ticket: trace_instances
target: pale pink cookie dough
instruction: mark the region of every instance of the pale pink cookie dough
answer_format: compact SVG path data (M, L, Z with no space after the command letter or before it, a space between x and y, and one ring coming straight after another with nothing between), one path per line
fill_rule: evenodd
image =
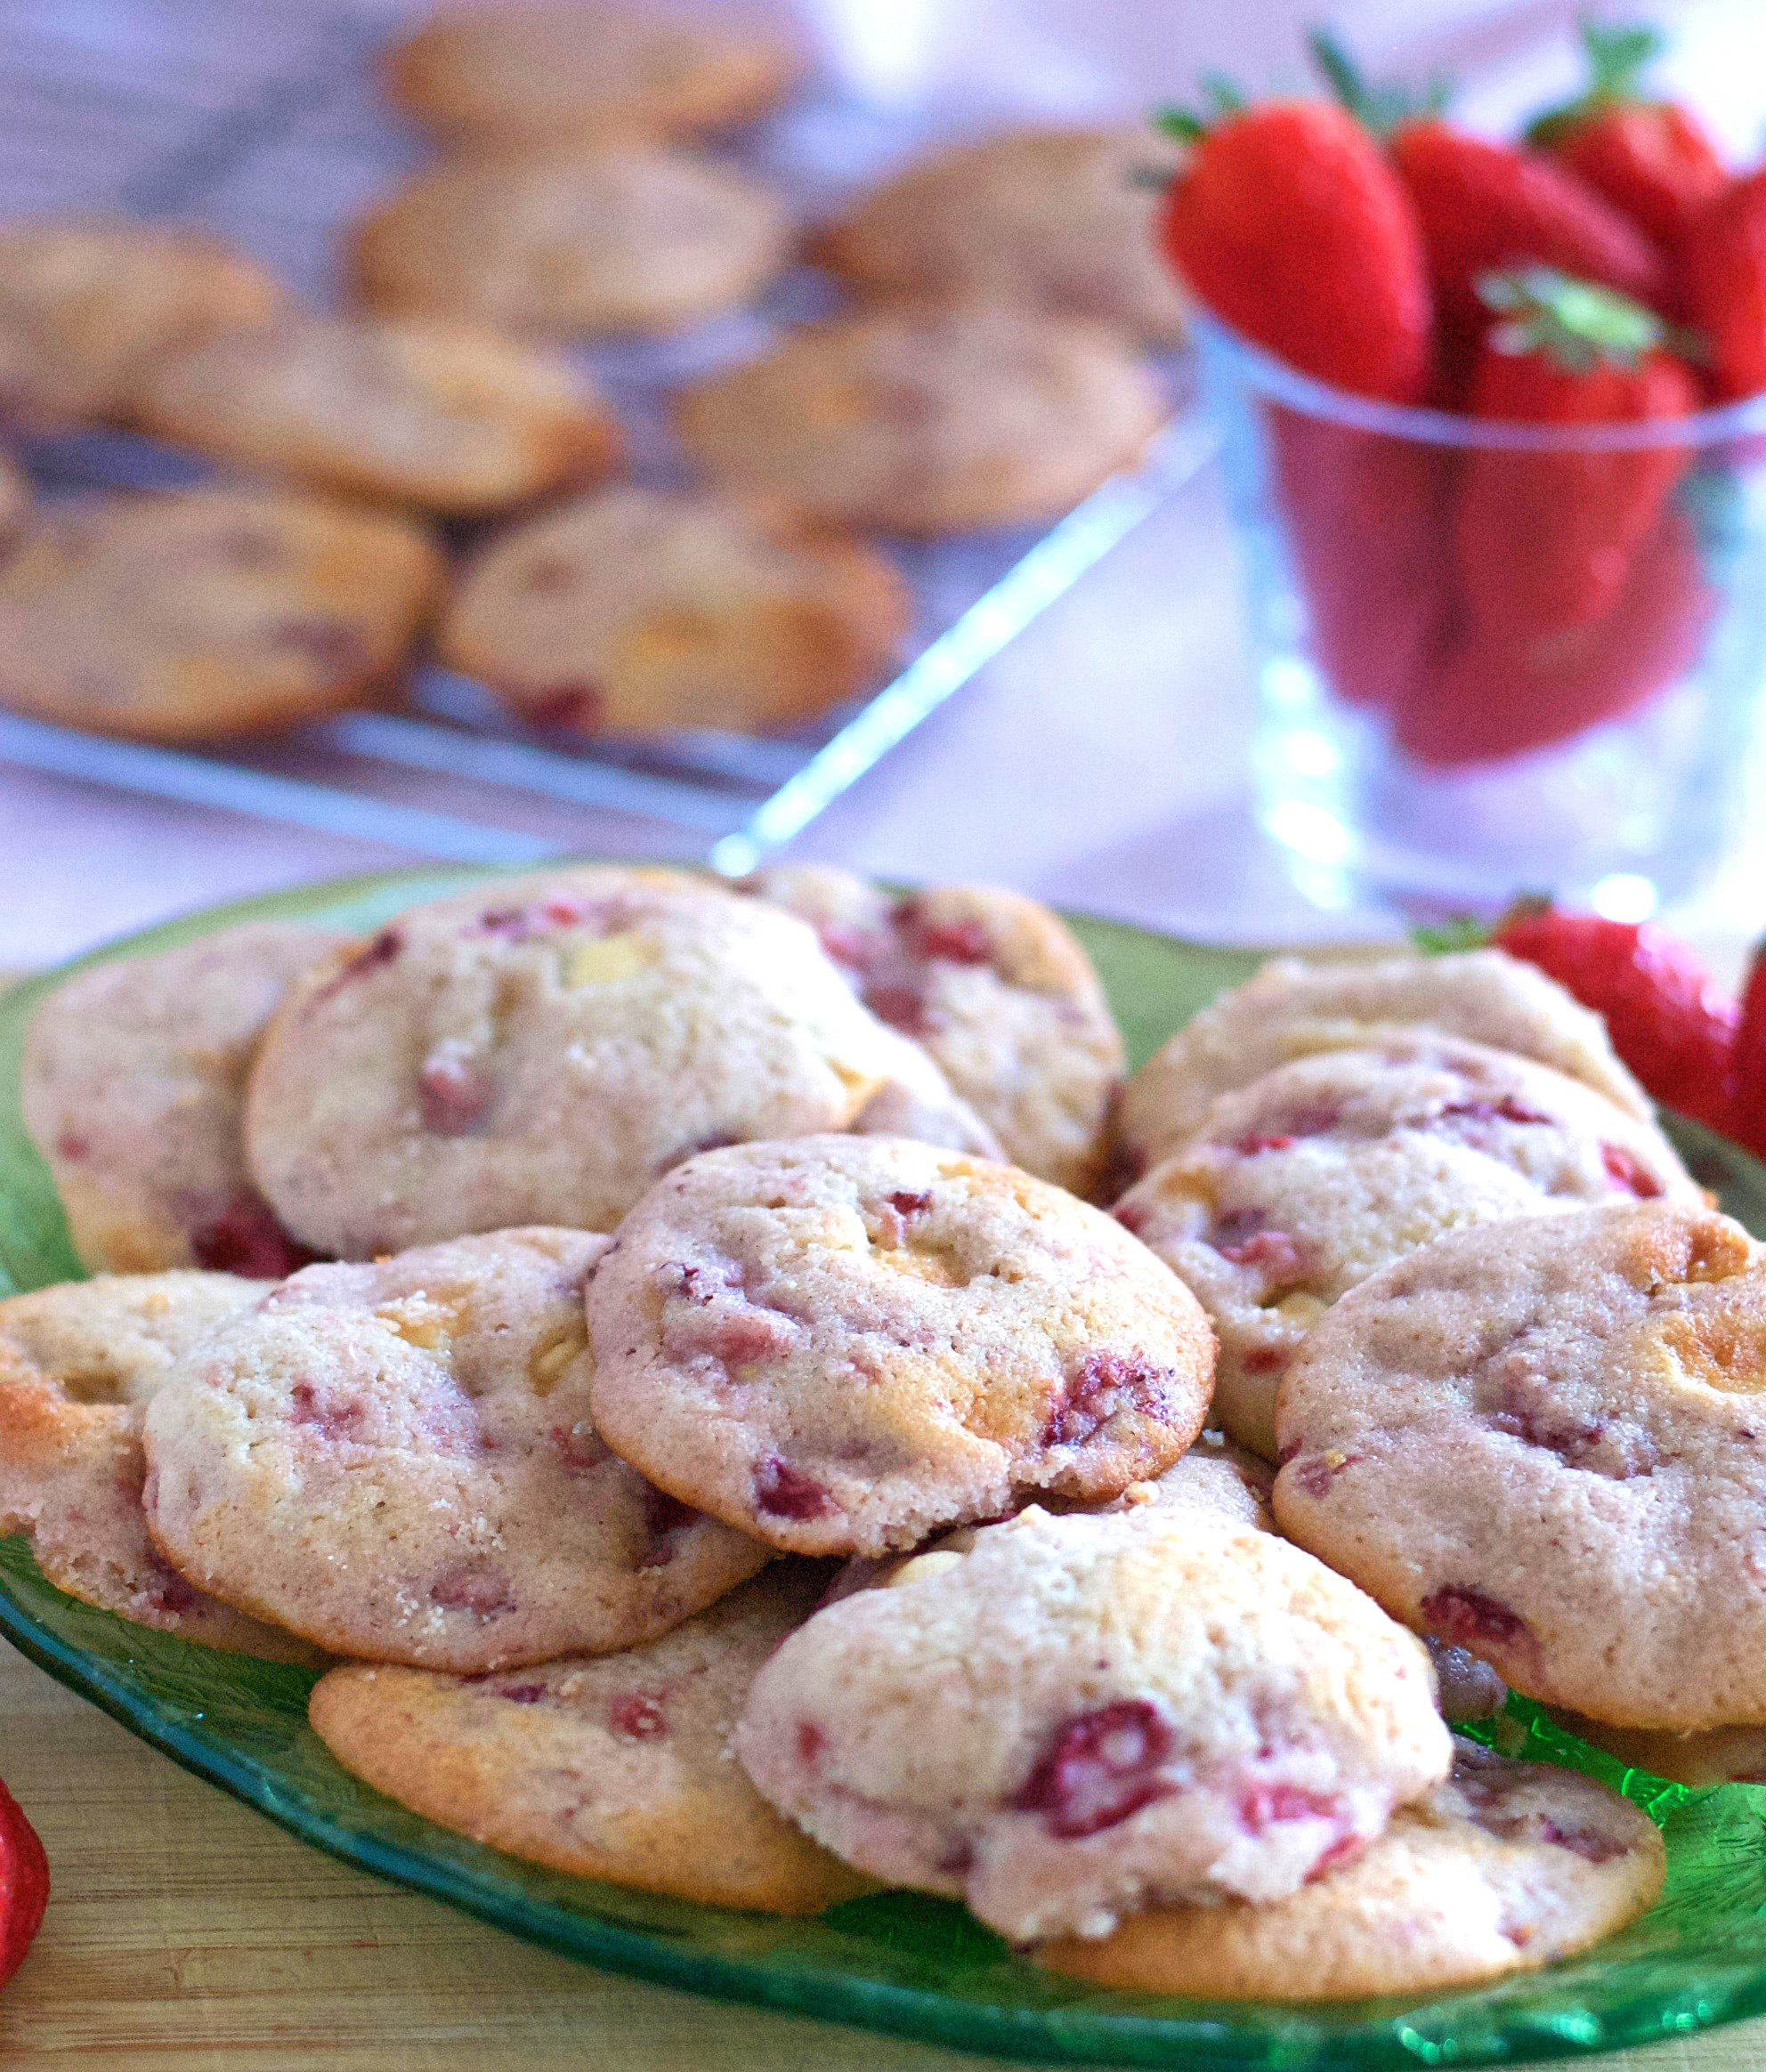
M310 1267L190 1351L149 1407L147 1509L154 1541L186 1577L239 1607L274 1619L342 1654L465 1672L501 1669L571 1653L612 1651L657 1638L756 1572L766 1550L663 1495L610 1453L589 1408L582 1291L609 1241L584 1233L530 1227L413 1250L377 1265Z
M1000 888L964 886L933 887L897 897L850 873L822 865L771 865L746 882L757 894L807 920L872 1012L922 1046L961 1096L992 1129L1011 1161L1083 1196L1095 1193L1109 1160L1110 1124L1124 1064L1121 1037L1089 956L1064 922L1041 902Z
M1624 1198L1703 1199L1662 1133L1579 1082L1519 1056L1422 1032L1365 1049L1329 1051L1285 1064L1217 1101L1185 1149L1156 1166L1114 1211L1199 1295L1221 1340L1215 1416L1240 1443L1273 1460L1276 1391L1287 1364L1330 1305L1392 1260L1448 1229Z
M368 942L303 976L270 1026L254 1071L247 1109L247 1153L255 1179L286 1226L316 1250L353 1258L531 1221L608 1231L662 1172L704 1146L832 1129L895 1128L966 1148L992 1149L993 1139L922 1051L864 1010L801 921L682 873L588 866L498 882L406 911Z
M250 1618L194 1587L164 1560L148 1538L142 1506L144 1465L141 1431L146 1407L182 1357L205 1335L262 1297L268 1284L221 1274L174 1272L95 1279L49 1287L0 1303L0 1532L24 1534L45 1576L60 1590L131 1621L209 1646L277 1659L313 1660L316 1651L293 1635Z
M272 1278L292 1272L313 1256L283 1231L246 1174L242 1131L245 1079L264 1026L296 975L351 939L340 933L285 921L240 923L190 943L101 964L74 975L47 997L30 1022L22 1066L21 1111L34 1143L54 1178L76 1249L89 1269L137 1273L192 1265Z
M1154 1258L1100 1212L1021 1172L903 1139L822 1137L709 1153L679 1168L632 1211L591 1291L595 1416L609 1444L675 1495L785 1550L814 1554L879 1554L911 1546L939 1529L1002 1515L1037 1491L1100 1502L1169 1466L1201 1429L1211 1379L1213 1342L1195 1300Z
M1479 1655L1522 1695L1620 1726L1687 1731L1766 1721L1766 1252L1734 1221L1700 1206L1661 1200L1512 1221L1448 1234L1362 1283L1320 1322L1284 1380L1276 1414L1282 1461L1274 1499L1282 1530L1360 1583L1406 1623Z
M1221 1094L1243 1087L1281 1064L1323 1050L1365 1048L1421 1030L1461 1038L1535 1059L1591 1086L1642 1121L1654 1116L1649 1100L1615 1055L1603 1022L1543 973L1500 951L1489 949L1461 953L1315 963L1284 958L1268 962L1250 981L1219 996L1174 1036L1128 1081L1122 1117L1126 1149L1143 1170L1183 1146Z
M1178 1507L1145 1506L1121 1516L1049 1515L1036 1509L977 1534L968 1552L935 1551L903 1566L887 1584L829 1604L784 1642L756 1679L735 1738L738 1755L763 1793L836 1854L889 1882L963 1898L982 1920L1017 1943L1065 1932L1099 1937L1140 1906L1192 1900L1279 1900L1378 1836L1394 1810L1446 1776L1451 1752L1422 1647L1348 1582L1265 1530L1232 1530Z
M520 1857L580 1876L717 1906L794 1914L816 1913L868 1889L870 1882L821 1849L763 1801L732 1755L728 1739L753 1677L777 1644L813 1610L823 1577L815 1565L780 1564L661 1639L601 1658L573 1656L494 1676L466 1678L393 1665L341 1664L316 1686L309 1704L312 1727L347 1769L433 1821Z

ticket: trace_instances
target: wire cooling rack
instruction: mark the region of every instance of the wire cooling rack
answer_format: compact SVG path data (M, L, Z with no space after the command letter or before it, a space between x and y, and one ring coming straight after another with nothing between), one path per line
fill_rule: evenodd
M793 836L976 672L1205 462L1213 446L1173 365L1174 420L1143 466L1114 478L1052 529L989 533L932 543L887 542L908 577L917 609L907 664L882 690L807 730L765 740L707 730L644 742L600 738L578 745L524 726L474 681L429 667L417 670L404 709L349 713L272 739L194 753L100 739L0 714L0 758L126 789L473 861L528 861L567 846L571 810L595 807L671 824L718 868L739 872ZM0 214L90 207L198 223L253 251L317 303L332 298L339 227L421 158L421 148L377 102L372 57L411 10L396 0L328 7L294 0L4 0L0 5ZM584 351L580 357L625 417L638 474L663 482L679 474L663 403L676 384L757 351L781 324L815 313L830 298L827 285L802 270L783 279L761 306L666 341ZM908 115L873 109L823 84L747 139L734 155L766 174L806 216L932 140ZM24 457L48 496L109 485L176 486L207 472L189 457L122 433L90 433L31 441Z

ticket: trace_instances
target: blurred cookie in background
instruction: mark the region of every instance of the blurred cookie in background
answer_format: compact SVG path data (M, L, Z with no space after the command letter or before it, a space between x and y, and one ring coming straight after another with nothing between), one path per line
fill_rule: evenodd
M1066 320L995 306L892 310L824 321L793 331L766 355L687 389L677 404L677 424L692 456L725 486L785 498L822 517L925 536L1050 519L1065 513L1119 467L1138 457L1166 412L1157 380L1107 331Z
M409 181L369 214L357 230L353 258L355 285L367 304L385 314L426 313L478 320L515 335L542 337L666 333L745 305L770 283L789 257L790 233L781 201L763 185L727 167L660 149L636 146L615 150L451 166Z
M263 322L285 306L286 290L263 266L207 235L172 226L91 214L0 223L0 416L34 428L113 415L126 405L148 366L159 356L234 327Z
M118 495L43 514L0 571L0 704L58 724L150 741L182 741L277 726L370 698L394 677L441 587L443 563L426 531L401 519L271 489L202 489L169 495Z
M480 328L428 318L385 320L291 315L274 326L229 333L160 363L148 376L134 416L145 430L220 460L274 472L309 484L466 515L500 510L563 485L598 479L614 465L620 449L620 427L586 379L559 359Z
M923 158L858 197L847 212L822 230L813 256L865 297L992 298L1029 308L1108 321L1151 344L1171 344L1183 334L1180 295L1153 237L1161 182L1175 166L1176 147L1149 132L1052 129L1016 131Z
M567 504L501 534L469 565L441 627L442 660L490 683L528 720L576 730L652 732L689 726L756 731L795 725L864 689L884 672L907 628L910 603L902 579L882 556L841 532L711 493L668 491L624 485Z
M801 64L787 42L757 28L662 17L653 10L590 4L547 4L444 8L385 56L382 77L394 103L450 144L502 151L617 137L689 137L726 130L764 114L796 83Z

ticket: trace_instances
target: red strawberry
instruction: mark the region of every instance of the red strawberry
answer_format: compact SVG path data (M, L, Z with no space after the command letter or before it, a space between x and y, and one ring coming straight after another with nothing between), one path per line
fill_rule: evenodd
M0 1985L9 1978L22 1961L37 1931L48 1898L50 1872L42 1843L22 1811L4 1785L0 1784Z
M1766 943L1756 947L1743 993L1731 1080L1732 1110L1728 1133L1754 1155L1766 1159Z
M1474 631L1519 641L1592 624L1615 607L1635 554L1688 464L1688 449L1666 445L1637 451L1545 453L1480 449L1469 457L1454 528L1454 558ZM1483 299L1503 317L1487 337L1475 371L1470 415L1484 420L1571 427L1684 418L1699 401L1692 373L1665 349L1665 329L1653 313L1612 292L1542 267L1486 279Z
M1489 322L1477 285L1486 274L1531 263L1610 287L1645 304L1660 304L1668 287L1662 256L1633 224L1568 169L1543 154L1474 138L1438 119L1401 123L1390 137L1390 153L1420 219L1442 328L1461 351L1469 350Z
M1591 70L1591 85L1581 98L1537 117L1527 131L1527 141L1548 151L1668 252L1677 252L1695 217L1724 190L1729 177L1714 143L1697 117L1679 102L1644 100L1639 90L1640 75L1664 46L1660 35L1650 27L1612 28L1584 20L1580 28Z
M1353 118L1324 102L1276 101L1252 110L1228 109L1208 128L1188 117L1168 117L1166 125L1193 145L1189 159L1168 190L1161 231L1164 252L1198 298L1226 323L1302 372L1353 393L1401 402L1420 397L1429 379L1431 312L1422 242L1411 206L1376 145Z
M1683 299L1687 315L1707 342L1710 378L1720 398L1734 401L1766 391L1766 167L1734 183L1695 219L1681 251Z
M1446 602L1447 516L1456 450L1362 430L1273 405L1268 412L1275 487L1284 521L1295 576L1308 607L1312 653L1336 694L1352 705L1390 705L1416 680L1435 642Z
M1535 638L1469 634L1450 643L1395 704L1393 737L1401 749L1421 762L1444 767L1495 761L1542 749L1630 715L1678 681L1697 660L1720 599L1704 568L1693 528L1680 512L1670 509L1636 554L1624 595L1608 617L1591 624Z
M1728 1127L1730 1081L1739 1009L1690 950L1652 923L1624 923L1535 904L1521 908L1498 926L1493 939L1497 946L1547 972L1584 1004L1604 1016L1616 1050L1654 1098L1720 1130Z

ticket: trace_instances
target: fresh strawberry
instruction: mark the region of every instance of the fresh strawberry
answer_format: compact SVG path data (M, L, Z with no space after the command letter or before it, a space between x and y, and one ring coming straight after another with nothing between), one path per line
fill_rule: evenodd
M1442 329L1457 351L1470 352L1487 325L1489 313L1478 297L1478 284L1487 273L1533 263L1607 286L1650 305L1662 305L1669 286L1662 257L1638 228L1567 168L1543 153L1486 142L1434 118L1401 123L1390 136L1390 154L1420 218Z
M9 1978L22 1961L37 1931L49 1896L49 1869L42 1843L22 1811L4 1785L0 1784L0 1985Z
M1624 595L1606 619L1553 635L1527 638L1463 632L1446 644L1394 702L1393 732L1397 747L1420 762L1443 767L1492 762L1545 749L1634 713L1682 678L1698 660L1721 599L1705 571L1693 527L1681 512L1671 507L1637 552Z
M1731 1079L1732 1108L1729 1134L1756 1156L1766 1160L1766 943L1756 946L1743 993Z
M1500 923L1492 938L1498 947L1548 973L1584 1004L1603 1016L1616 1052L1654 1098L1721 1131L1730 1121L1729 1089L1739 1012L1737 1005L1690 950L1652 923L1624 923L1528 902Z
M1581 98L1535 118L1527 130L1527 142L1547 150L1670 254L1678 252L1693 221L1727 187L1729 176L1716 146L1697 117L1679 102L1648 100L1640 92L1640 75L1664 47L1661 35L1649 27L1612 28L1584 20L1580 29L1590 68L1591 84Z
M1454 558L1474 631L1518 643L1591 624L1611 611L1627 580L1634 555L1689 461L1687 448L1664 445L1632 451L1534 452L1481 448L1467 459L1454 527ZM1694 376L1666 348L1666 329L1653 313L1610 290L1543 268L1486 278L1482 299L1499 315L1477 362L1470 414L1481 420L1572 428L1684 418L1699 404Z
M1733 184L1695 219L1681 248L1682 294L1686 315L1706 341L1708 376L1720 399L1737 400L1766 392L1766 167Z
M1401 697L1418 677L1436 641L1447 600L1447 518L1456 449L1393 437L1272 405L1268 411L1275 490L1282 511L1295 577L1307 604L1313 655L1336 694L1350 704L1385 708Z
M1168 189L1160 231L1165 253L1198 299L1227 324L1305 374L1355 393L1406 403L1422 394L1430 375L1431 311L1422 241L1411 206L1381 152L1362 127L1341 110L1323 102L1277 101L1252 109L1227 109L1210 125L1183 115L1167 116L1166 125L1190 143L1189 158Z

